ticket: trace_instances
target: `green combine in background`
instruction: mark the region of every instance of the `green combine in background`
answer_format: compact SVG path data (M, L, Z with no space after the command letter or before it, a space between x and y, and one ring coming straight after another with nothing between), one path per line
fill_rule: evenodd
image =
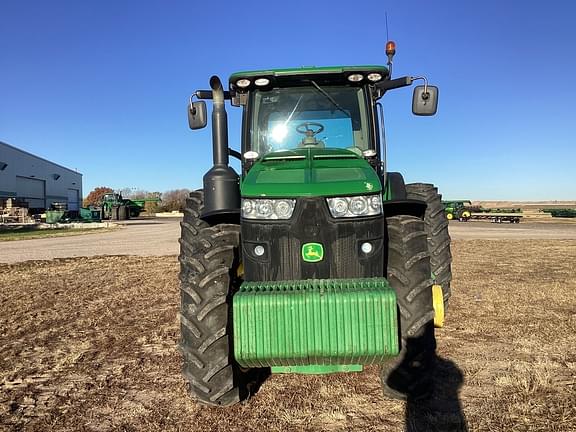
M379 364L384 392L391 397L420 398L430 393L436 346L433 324L442 325L444 306L450 296L451 260L448 225L437 187L427 183L405 184L401 173L387 172L383 112L380 100L389 91L423 80L413 91L412 113L427 116L436 114L438 90L421 77L391 78L394 43L387 43L388 65L258 70L234 73L226 91L216 75L209 80L211 89L194 92L188 110L189 127L196 130L207 126L206 100L212 100L213 167L205 174L203 190L192 192L185 208L180 242L181 320L181 346L184 372L194 399L209 405L229 406L249 397L271 373L296 373L313 374L360 371L364 365ZM230 149L228 145L226 101L242 110L241 152ZM239 176L229 165L229 155L241 160L242 171Z

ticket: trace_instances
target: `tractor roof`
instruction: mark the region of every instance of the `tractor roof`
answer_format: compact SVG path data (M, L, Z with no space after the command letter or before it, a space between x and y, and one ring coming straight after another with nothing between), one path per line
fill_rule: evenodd
M311 79L318 79L322 81L339 81L344 79L353 74L359 74L366 75L370 73L377 73L381 75L384 80L388 77L388 67L380 65L360 65L358 66L339 66L317 67L307 67L280 69L274 69L236 72L230 76L230 86L235 87L236 82L241 79L251 79L266 78L273 82L281 83L300 82L307 77Z

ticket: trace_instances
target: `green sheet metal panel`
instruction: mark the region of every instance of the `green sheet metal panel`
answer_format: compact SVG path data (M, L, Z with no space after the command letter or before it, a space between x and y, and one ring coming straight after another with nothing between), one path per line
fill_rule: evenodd
M46 223L49 224L55 224L59 222L63 217L65 212L61 210L49 210L47 211L46 212Z
M244 282L233 298L233 322L235 358L240 365L246 367L368 364L381 362L398 353L398 337L396 295L384 277L364 279L342 279L266 282Z
M324 374L339 373L360 372L364 369L362 365L308 365L304 366L275 366L271 367L271 373L285 373L308 374Z
M256 162L247 175L243 177L241 185L241 193L243 197L285 197L292 198L302 196L337 196L374 193L380 192L382 188L379 178L367 161L347 149L320 149L304 148L280 152L271 153L264 157L262 161Z

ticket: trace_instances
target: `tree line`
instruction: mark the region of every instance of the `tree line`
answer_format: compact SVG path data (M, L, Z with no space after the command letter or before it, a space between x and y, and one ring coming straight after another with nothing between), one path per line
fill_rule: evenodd
M135 200L140 199L153 199L160 198L160 202L147 202L144 207L149 214L160 212L183 211L185 204L190 192L190 189L176 189L163 192L152 192L144 190L131 188L124 188L119 190L115 190L109 187L104 186L100 186L91 191L83 201L83 207L98 206L101 202L104 195L108 193L118 193L122 195L122 198Z

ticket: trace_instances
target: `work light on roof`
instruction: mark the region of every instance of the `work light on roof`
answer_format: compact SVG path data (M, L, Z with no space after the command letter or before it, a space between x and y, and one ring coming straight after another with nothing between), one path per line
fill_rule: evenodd
M254 160L258 158L259 156L259 154L255 151L246 151L243 156L247 160Z
M265 86L269 84L270 82L271 81L267 78L259 78L255 80L255 85L260 86Z
M240 80L236 81L236 85L241 88L245 88L249 86L251 83L251 81L247 79L238 79Z
M361 80L365 77L361 74L352 74L348 76L348 80L352 82L356 82L363 81Z
M369 158L374 157L378 154L377 153L374 149L367 149L362 152L363 156Z
M382 79L382 75L379 73L371 73L367 75L368 80L373 81L371 82L376 82L381 80Z

